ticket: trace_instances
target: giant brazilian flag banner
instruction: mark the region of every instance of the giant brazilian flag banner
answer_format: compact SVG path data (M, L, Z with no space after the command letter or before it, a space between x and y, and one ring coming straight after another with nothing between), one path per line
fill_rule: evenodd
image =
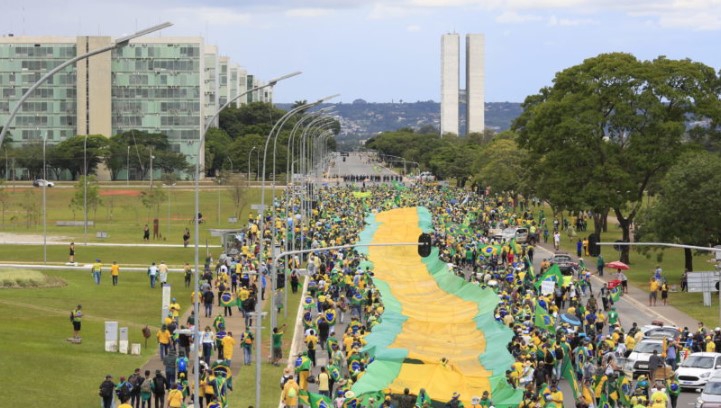
M448 272L446 264L440 260L436 248L427 259L419 257L416 246L384 246L380 247L357 247L358 251L366 254L374 269L373 282L380 290L385 308L381 323L375 326L366 339L368 343L364 348L373 358L367 369L367 373L351 387L356 396L377 392L390 388L393 393L399 393L406 387L415 392L422 388L438 403L450 400L454 392L459 392L465 405L471 406L471 398L489 391L496 407L515 407L521 402L522 390L514 390L505 380L505 372L514 361L506 347L512 336L512 331L494 319L494 310L498 301L497 295L490 289L481 289ZM360 243L372 243L416 242L422 231L432 231L431 213L421 206L391 210L369 216L366 229L361 233Z

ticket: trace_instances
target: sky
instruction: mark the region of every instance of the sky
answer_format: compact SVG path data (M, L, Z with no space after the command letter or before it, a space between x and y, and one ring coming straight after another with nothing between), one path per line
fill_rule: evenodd
M80 35L103 35L119 37L168 20L175 25L151 36L202 36L207 44L216 45L221 53L265 81L293 71L302 71L302 75L280 82L274 89L274 102L286 103L302 100L312 101L330 95L341 94L331 102L349 103L361 99L371 102L440 101L440 40L444 33L459 33L462 40L467 33L485 34L485 81L487 102L518 102L552 84L555 73L605 52L627 52L645 60L664 55L672 59L688 58L719 69L721 65L721 0L84 0L0 0L3 18L0 34L73 36Z

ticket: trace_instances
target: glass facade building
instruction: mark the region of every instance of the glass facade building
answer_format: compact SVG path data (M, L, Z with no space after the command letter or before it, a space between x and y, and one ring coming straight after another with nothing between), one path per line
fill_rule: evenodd
M195 163L202 131L208 121L227 100L245 92L250 84L260 85L227 57L220 56L215 46L205 44L201 37L158 37L135 39L125 46L81 61L54 75L34 92L21 108L9 128L14 144L35 143L47 136L49 142L58 142L75 135L101 134L109 137L132 129L167 135L173 150L185 154L191 164ZM73 57L112 43L111 37L0 37L0 126L8 122L9 114L24 93L47 72ZM253 101L270 101L270 93L254 93L238 99L235 107Z

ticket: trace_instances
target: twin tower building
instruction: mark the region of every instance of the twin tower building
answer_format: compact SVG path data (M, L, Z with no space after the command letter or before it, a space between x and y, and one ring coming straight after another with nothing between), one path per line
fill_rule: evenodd
M482 133L484 129L485 108L484 73L484 34L465 34L465 90L460 87L461 70L460 35L453 33L443 35L441 41L441 135L450 134L461 135L473 133Z

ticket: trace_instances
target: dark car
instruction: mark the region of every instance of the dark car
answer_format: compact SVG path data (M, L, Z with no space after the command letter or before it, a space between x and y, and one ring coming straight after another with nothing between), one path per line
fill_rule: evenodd
M555 253L552 259L551 263L558 265L559 268L562 274L566 276L571 276L576 272L578 268L578 264L572 260L571 256L566 253Z

